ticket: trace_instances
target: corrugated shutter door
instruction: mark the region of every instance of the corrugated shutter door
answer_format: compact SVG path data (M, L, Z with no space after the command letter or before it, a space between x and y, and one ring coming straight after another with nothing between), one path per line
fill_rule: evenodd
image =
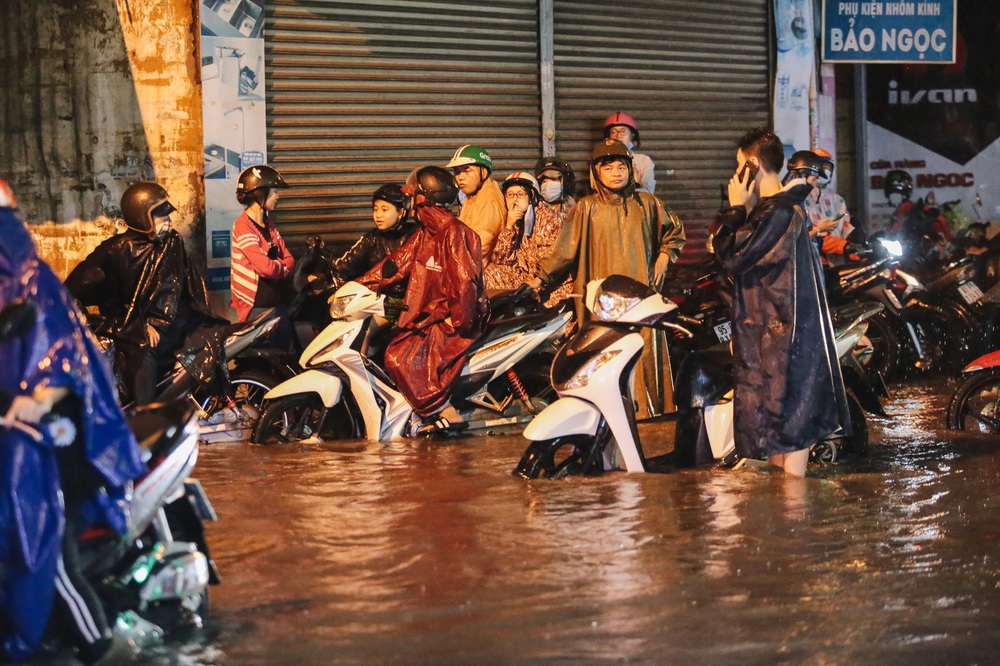
M495 0L479 4L438 1L267 0L265 34L267 97L268 161L282 172L292 187L284 192L275 217L283 235L291 245L300 245L307 234L318 233L330 241L349 243L372 227L370 194L384 182L402 182L414 167L430 164L445 165L458 146L473 142L490 151L498 178L518 168L532 168L541 150L537 4L532 0Z
M656 165L656 194L683 219L693 253L703 247L707 226L720 204L720 184L728 181L735 168L735 140L748 128L769 124L769 13L767 0L721 1L665 0L608 4L597 0L554 0L554 55L557 152L579 170L578 180L587 181L587 161L596 141L602 138L604 120L614 111L624 111L636 118L642 143L637 150L650 156Z

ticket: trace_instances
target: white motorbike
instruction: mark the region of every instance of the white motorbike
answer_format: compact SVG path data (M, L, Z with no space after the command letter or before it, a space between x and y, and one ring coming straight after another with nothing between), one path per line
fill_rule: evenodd
M595 317L561 348L552 363L551 378L559 397L526 426L523 436L531 442L512 474L528 478L560 478L571 475L596 475L618 467L630 472L670 471L683 461L678 458L693 458L695 448L701 463L710 460L736 462L733 436L732 381L726 361L699 364L695 373L679 369L674 401L690 401L698 407L686 413L683 405L678 413L675 453L650 459L645 456L636 426L633 374L643 348L641 327L672 329L684 335L691 335L685 328L664 320L677 306L647 286L624 276L615 275L587 284L587 307ZM864 319L879 307L860 309L850 325L839 328L837 346L840 356L849 355L865 332ZM719 355L728 355L728 347L719 347Z
M253 443L268 444L307 440L316 441L363 438L373 441L393 441L414 435L421 422L378 361L384 350L386 328L375 332L374 319L385 315L385 297L355 282L347 282L330 299L332 322L304 349L299 362L304 371L278 385L265 395L265 408L252 436ZM469 430L493 428L526 422L546 404L552 391L545 371L559 341L564 337L574 315L567 308L492 320L483 336L469 349L469 357L450 400L464 418Z

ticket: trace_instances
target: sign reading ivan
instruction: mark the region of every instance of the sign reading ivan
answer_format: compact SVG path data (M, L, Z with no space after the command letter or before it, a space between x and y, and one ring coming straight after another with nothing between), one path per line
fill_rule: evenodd
M955 48L956 0L823 0L823 60L856 63L951 63L955 61Z

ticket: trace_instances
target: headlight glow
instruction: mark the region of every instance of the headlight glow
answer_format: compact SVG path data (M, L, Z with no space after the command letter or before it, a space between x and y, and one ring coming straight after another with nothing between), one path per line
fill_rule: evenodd
M588 362L563 384L555 385L556 390L570 390L587 386L592 375L598 370L618 355L621 350L610 350L596 356Z
M888 252L894 256L902 256L902 246L899 241L889 240L883 238L878 240Z

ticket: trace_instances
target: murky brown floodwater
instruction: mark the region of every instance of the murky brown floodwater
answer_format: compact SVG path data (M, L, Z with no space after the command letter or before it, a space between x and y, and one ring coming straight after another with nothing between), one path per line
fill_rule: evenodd
M894 387L893 420L873 421L871 457L810 470L811 478L797 483L760 469L694 471L661 476L615 473L594 479L526 482L508 474L523 451L523 439L513 436L379 446L264 448L235 444L204 448L198 473L221 518L208 534L225 581L214 589L205 629L183 644L168 643L157 662L193 664L570 663L609 660L653 663L940 664L996 663L1000 637L999 500L992 496L1000 478L1000 443L943 431L943 412L949 387L940 382ZM643 427L648 455L672 449L671 423Z

